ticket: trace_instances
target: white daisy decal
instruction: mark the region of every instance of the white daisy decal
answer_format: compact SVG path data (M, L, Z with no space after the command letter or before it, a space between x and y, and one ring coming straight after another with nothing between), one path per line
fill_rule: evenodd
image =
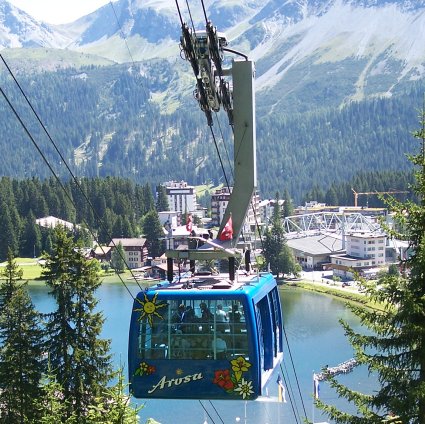
M239 393L242 397L244 399L248 398L254 393L252 389L252 381L247 381L243 378L238 382L238 386L234 389L234 391Z

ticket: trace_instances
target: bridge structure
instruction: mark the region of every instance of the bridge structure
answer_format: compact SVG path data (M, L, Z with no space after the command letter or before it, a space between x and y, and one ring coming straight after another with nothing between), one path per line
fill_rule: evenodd
M303 237L318 234L328 234L330 233L344 235L342 234L357 232L382 233L382 227L376 220L361 213L349 212L318 212L314 213L303 214L286 217L283 221L287 239Z

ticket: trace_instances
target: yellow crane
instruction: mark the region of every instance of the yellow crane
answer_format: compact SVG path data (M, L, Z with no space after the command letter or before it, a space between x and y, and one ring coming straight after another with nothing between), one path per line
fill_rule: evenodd
M390 190L382 192L375 191L371 192L356 192L352 187L351 189L354 195L354 206L357 207L358 205L358 196L361 195L373 195L388 194L407 193L408 193L408 191L394 190Z

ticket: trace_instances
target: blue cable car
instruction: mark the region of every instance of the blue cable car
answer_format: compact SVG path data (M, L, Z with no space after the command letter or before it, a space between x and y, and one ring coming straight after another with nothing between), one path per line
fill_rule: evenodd
M233 103L232 118L234 146L233 188L218 233L218 239L208 240L193 236L188 238L187 249L174 249L172 237L168 238L167 263L167 281L139 293L135 299L131 318L129 338L129 382L132 395L138 398L199 399L254 399L261 395L274 369L281 362L283 349L281 308L276 282L270 273L251 274L248 243L244 242L241 250L245 250L245 270L236 273L235 261L238 254L239 239L256 185L256 153L254 65L244 54L245 61L232 61L232 70L223 70L222 78L232 75L232 95ZM195 261L218 262L228 259L228 274L197 272ZM184 48L186 57L197 61L193 46L198 44L196 33L192 35L186 31ZM173 272L173 261L189 264L189 278L175 278ZM214 65L212 58L220 59L210 51L202 60L208 60L211 69ZM203 101L204 109L210 113L208 102ZM207 83L218 83L219 77ZM210 44L216 37L208 37ZM220 51L221 47L217 45L214 51Z
M233 282L222 275L195 275L191 278L177 282L160 284L139 293L134 303L130 327L129 352L129 378L131 394L137 398L226 399L252 400L260 396L275 367L282 360L282 324L280 303L276 282L271 274L248 275L239 273Z

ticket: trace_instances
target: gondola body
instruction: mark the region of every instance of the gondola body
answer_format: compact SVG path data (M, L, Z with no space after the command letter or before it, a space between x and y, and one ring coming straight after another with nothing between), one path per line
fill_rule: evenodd
M228 399L251 400L261 395L274 369L282 359L282 323L280 302L275 280L270 273L240 276L232 284L215 276L196 277L188 281L170 284L166 282L139 293L134 302L129 333L129 380L131 394L137 398L193 399Z

